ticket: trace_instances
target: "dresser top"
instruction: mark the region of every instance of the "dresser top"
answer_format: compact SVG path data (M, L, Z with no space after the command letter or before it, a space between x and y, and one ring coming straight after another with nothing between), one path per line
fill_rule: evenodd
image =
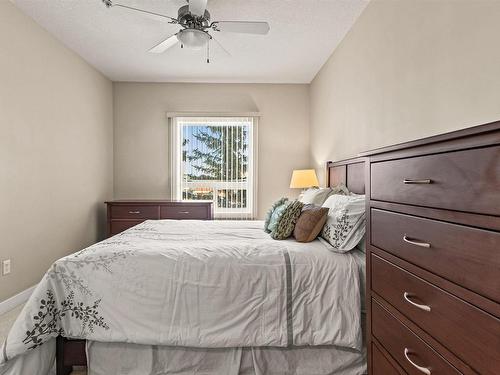
M206 204L210 204L214 202L207 200L194 200L186 201L167 199L118 199L116 200L105 201L106 204L132 204L151 205L166 204L170 203L187 204L199 204L201 203Z
M496 142L499 137L498 135L500 131L500 121L499 121L489 123L446 133L397 144L385 147L378 148L360 153L358 156L361 157L371 156L390 152L403 150L421 146L432 145L432 144L441 143L453 140L455 147L459 148L461 145L459 140L465 138L471 138L481 136L485 137L480 141L484 143L487 137L490 142ZM469 146L468 142L464 140L464 146ZM491 136L487 136L489 132ZM480 147L482 144L478 144Z

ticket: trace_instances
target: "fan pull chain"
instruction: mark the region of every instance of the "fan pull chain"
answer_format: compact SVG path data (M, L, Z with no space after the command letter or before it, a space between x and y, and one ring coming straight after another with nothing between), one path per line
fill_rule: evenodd
M207 64L210 63L210 38L207 43Z

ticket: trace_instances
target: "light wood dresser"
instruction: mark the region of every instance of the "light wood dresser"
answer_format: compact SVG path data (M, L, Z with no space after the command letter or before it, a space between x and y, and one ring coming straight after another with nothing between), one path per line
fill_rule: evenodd
M369 373L375 375L408 374L481 374L500 375L500 122L498 122L363 153L368 159L366 170L367 194L367 284Z
M113 236L146 220L174 219L209 220L213 219L213 203L210 201L183 201L161 200L114 200L105 202L107 205L107 214L108 236Z

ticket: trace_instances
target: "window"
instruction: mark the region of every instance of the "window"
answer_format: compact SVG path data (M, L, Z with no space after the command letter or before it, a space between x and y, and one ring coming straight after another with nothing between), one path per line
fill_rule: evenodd
M250 219L254 217L255 199L255 134L255 119L251 117L172 117L172 177L172 192L175 199L188 201L193 200L210 200L214 202L214 214L216 218Z

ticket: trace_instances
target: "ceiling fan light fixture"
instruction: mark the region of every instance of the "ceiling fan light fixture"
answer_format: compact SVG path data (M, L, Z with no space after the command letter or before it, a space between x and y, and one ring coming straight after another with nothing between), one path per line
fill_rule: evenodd
M182 30L177 34L178 41L184 46L191 49L201 49L205 47L210 39L210 35L208 33L201 30L190 28Z

